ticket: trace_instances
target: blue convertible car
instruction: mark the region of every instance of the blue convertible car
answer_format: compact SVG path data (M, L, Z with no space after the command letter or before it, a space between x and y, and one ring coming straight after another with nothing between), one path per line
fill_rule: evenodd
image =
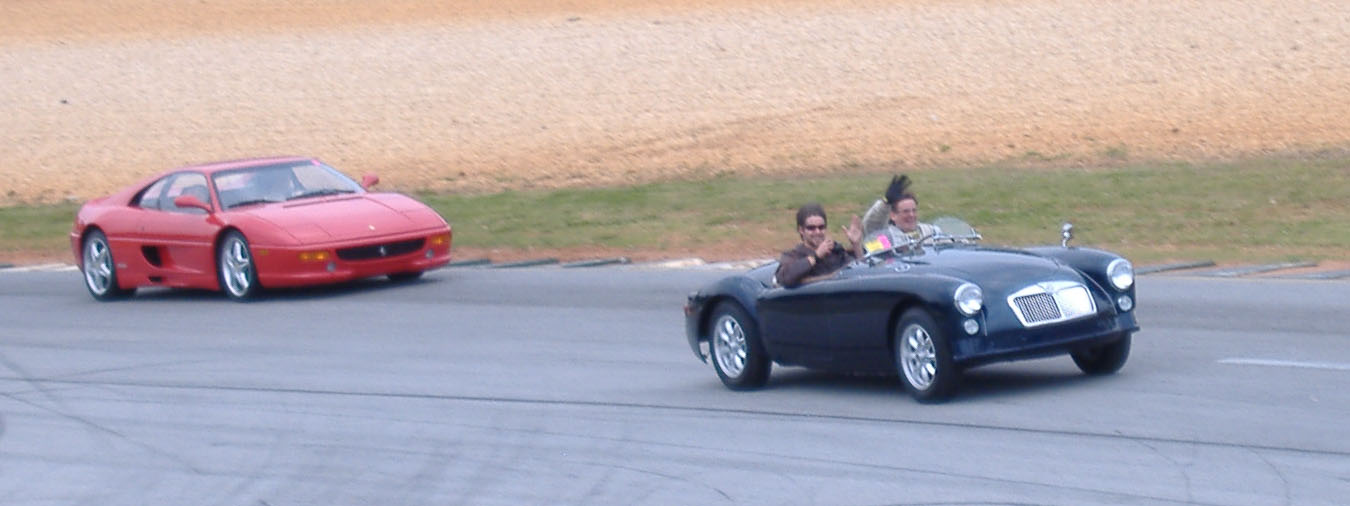
M792 288L779 287L774 279L777 261L718 281L690 295L684 309L689 343L700 360L711 361L722 382L731 389L752 389L765 385L772 363L851 373L898 374L909 392L919 401L936 401L952 395L964 369L992 362L1066 354L1087 374L1109 374L1121 369L1128 357L1132 333L1137 331L1133 267L1128 260L1107 251L1068 246L1073 226L1065 224L1061 246L1013 249L979 246L979 233L958 218L941 218L932 222L942 231L936 236L870 253L827 279Z

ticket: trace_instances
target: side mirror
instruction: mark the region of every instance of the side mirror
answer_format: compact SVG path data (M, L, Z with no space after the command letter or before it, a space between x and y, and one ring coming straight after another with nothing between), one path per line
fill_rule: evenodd
M181 208L195 208L202 209L208 213L212 212L210 206L195 195L188 194L184 194L174 198L173 202L176 207Z
M1073 230L1074 226L1070 223L1067 222L1062 225L1061 230L1062 241L1061 246L1063 247L1067 247L1068 242L1072 239L1073 235Z
M378 184L380 180L378 176L372 173L368 173L363 175L361 183L362 187L368 190Z

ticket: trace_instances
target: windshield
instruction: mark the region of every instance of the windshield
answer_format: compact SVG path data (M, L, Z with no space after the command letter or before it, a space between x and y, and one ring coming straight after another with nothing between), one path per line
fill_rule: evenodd
M956 244L971 244L981 239L980 234L970 225L963 220L952 216L941 216L928 223L920 223L917 233L905 233L894 228L884 229L866 239L863 245L866 263L873 264L881 259L901 256L910 257L926 253L929 247L944 247Z
M932 224L939 232L935 234L936 238L941 239L945 238L957 240L976 240L981 238L972 226L963 220L953 216L943 216L933 220Z
M248 205L283 201L343 193L359 193L363 191L359 184L331 167L319 162L307 160L282 164L246 168L219 172L212 176L222 207L226 209Z

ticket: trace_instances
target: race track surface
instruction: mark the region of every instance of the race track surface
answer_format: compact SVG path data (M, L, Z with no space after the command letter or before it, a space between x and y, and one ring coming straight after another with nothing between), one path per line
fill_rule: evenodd
M894 378L849 377L776 367L766 390L744 393L725 390L710 367L695 360L684 339L680 306L686 293L727 272L706 270L653 270L633 266L584 269L442 269L409 286L374 280L336 287L278 293L259 303L237 304L211 293L146 289L127 302L97 303L86 294L77 272L0 272L0 503L11 505L676 504L1342 504L1350 494L1350 441L1344 435L1350 412L1350 324L1343 318L1350 282L1144 276L1139 287L1141 325L1130 361L1118 375L1096 378L1081 376L1067 357L995 365L970 371L958 397L943 405L912 402Z

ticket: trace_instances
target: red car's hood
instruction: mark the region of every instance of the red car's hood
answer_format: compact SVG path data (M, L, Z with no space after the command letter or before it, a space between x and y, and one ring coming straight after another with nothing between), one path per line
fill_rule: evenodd
M446 225L444 220L428 207L408 197L397 194L362 194L333 197L307 199L276 205L261 206L250 211L254 216L276 225L303 243L372 238Z

